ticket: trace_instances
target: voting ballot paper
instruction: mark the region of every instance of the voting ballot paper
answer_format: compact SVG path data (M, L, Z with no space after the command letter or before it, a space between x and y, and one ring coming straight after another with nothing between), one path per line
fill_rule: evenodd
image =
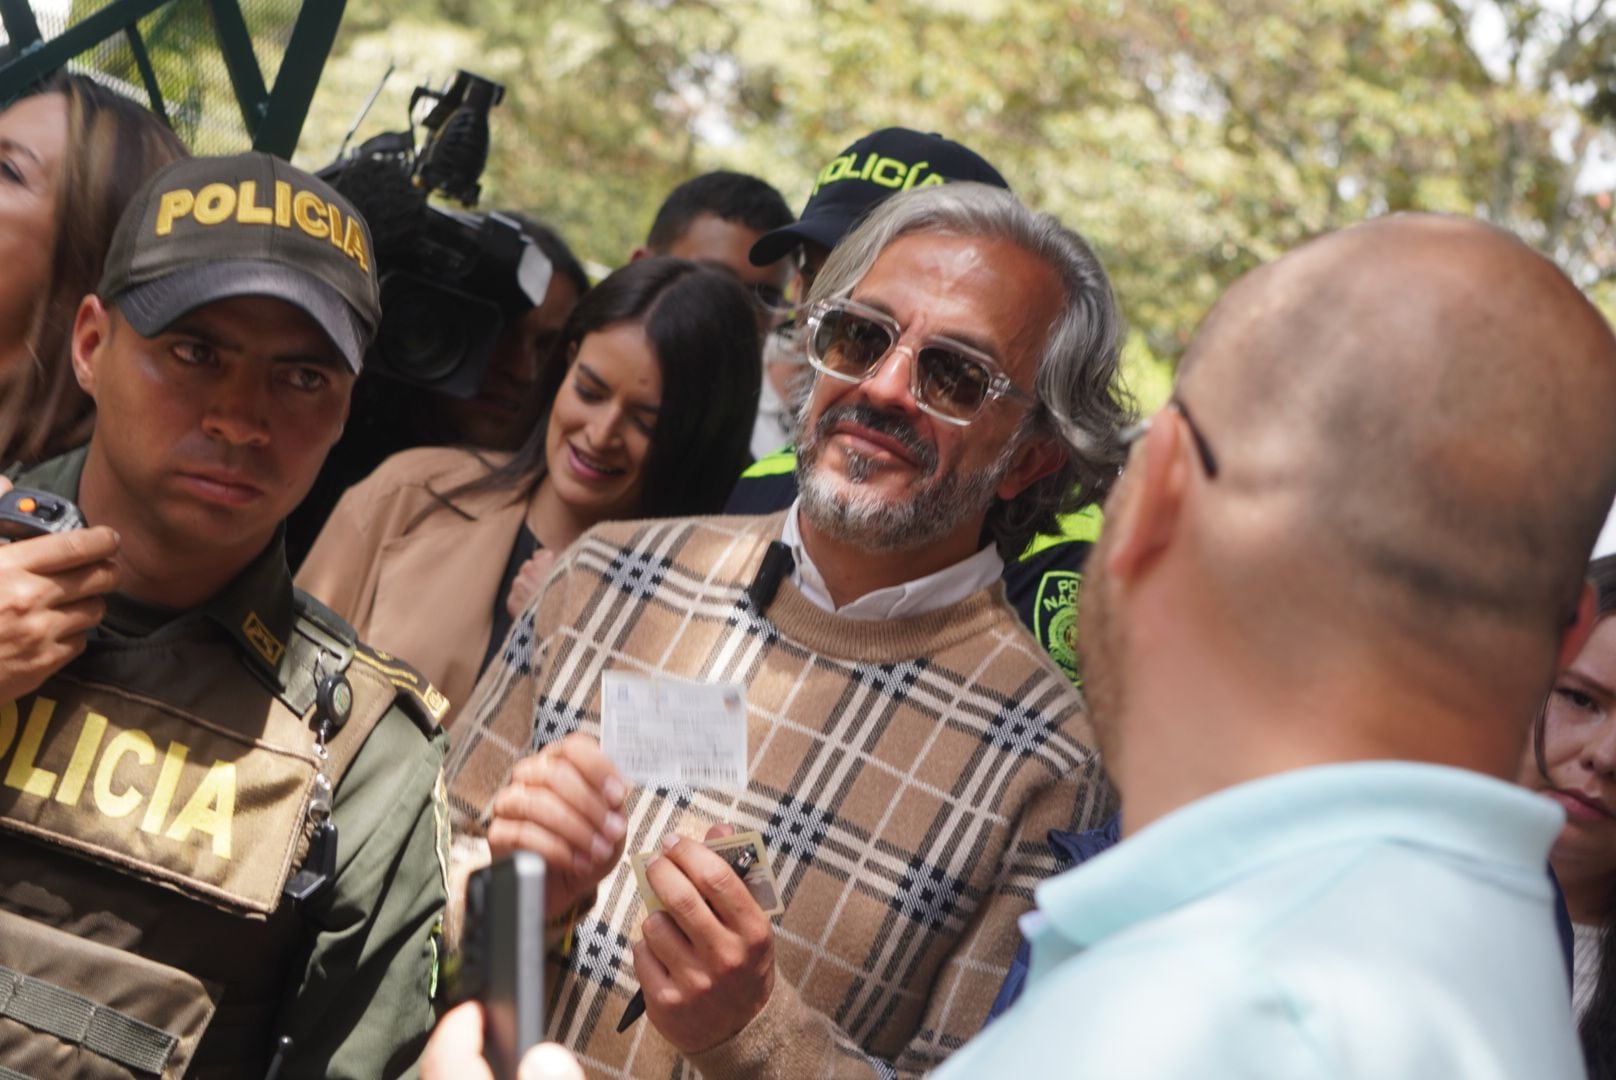
M744 789L748 778L745 690L738 684L703 684L661 676L651 677L610 670L602 674L602 750L627 780L643 785L680 784L695 787Z

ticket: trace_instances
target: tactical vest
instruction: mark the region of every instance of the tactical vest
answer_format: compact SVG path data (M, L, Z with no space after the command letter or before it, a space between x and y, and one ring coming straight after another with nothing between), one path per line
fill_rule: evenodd
M347 624L316 606L299 614L278 687L243 664L236 643L198 620L183 633L91 644L84 654L34 693L0 705L0 1048L0 1076L103 1078L264 1075L273 1054L274 1019L309 952L298 904L283 895L288 882L304 863L316 825L309 806L321 771L334 789L380 717L397 699L429 731L436 726L430 686L423 680L407 695L412 671L356 645ZM315 679L341 672L352 688L352 713L316 753Z

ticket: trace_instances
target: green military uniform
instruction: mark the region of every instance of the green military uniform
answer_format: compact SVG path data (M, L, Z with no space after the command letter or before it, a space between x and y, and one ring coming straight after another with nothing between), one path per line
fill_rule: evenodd
M439 923L445 900L442 697L404 664L356 645L346 624L292 586L278 539L209 603L187 612L162 611L115 594L86 651L32 694L0 706L0 1043L0 1066L39 1076L263 1076L284 1035L283 1076L374 1077L411 1074L433 1022ZM301 902L283 896L284 885L310 863L320 772L331 774L330 822L337 830L335 867L327 886ZM352 716L316 751L316 681L340 671L352 686ZM76 498L85 455L81 449L15 478L17 483Z

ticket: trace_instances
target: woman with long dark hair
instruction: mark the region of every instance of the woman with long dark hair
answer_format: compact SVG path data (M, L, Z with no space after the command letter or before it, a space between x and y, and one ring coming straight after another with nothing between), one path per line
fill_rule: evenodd
M1533 763L1527 770L1526 783L1545 792L1566 810L1567 820L1552 849L1550 861L1562 889L1573 925L1573 1004L1590 1076L1596 1080L1616 1080L1616 935L1611 932L1616 919L1616 617L1616 555L1594 560L1588 574L1597 591L1597 621L1581 652L1557 678L1535 728Z
M660 256L635 262L602 280L574 308L536 392L549 406L520 449L509 457L459 448L427 448L399 453L343 496L298 574L298 584L348 619L367 641L416 665L458 706L557 554L593 525L613 519L716 513L744 466L761 380L758 337L749 297L727 271Z

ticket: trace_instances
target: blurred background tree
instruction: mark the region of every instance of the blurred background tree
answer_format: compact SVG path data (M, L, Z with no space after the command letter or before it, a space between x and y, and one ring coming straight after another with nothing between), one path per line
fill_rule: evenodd
M707 168L732 167L767 178L800 208L818 169L851 140L893 123L941 133L971 145L999 167L1024 200L1084 232L1110 268L1131 326L1130 372L1141 399L1160 400L1170 369L1208 305L1235 276L1319 232L1394 210L1425 209L1475 214L1509 227L1552 256L1611 313L1616 314L1616 13L1600 0L651 0L353 0L299 149L301 164L323 165L388 63L399 66L359 135L401 127L410 89L420 81L440 86L458 65L505 83L482 205L523 209L550 221L598 268L618 266L643 238L657 204L676 183Z

